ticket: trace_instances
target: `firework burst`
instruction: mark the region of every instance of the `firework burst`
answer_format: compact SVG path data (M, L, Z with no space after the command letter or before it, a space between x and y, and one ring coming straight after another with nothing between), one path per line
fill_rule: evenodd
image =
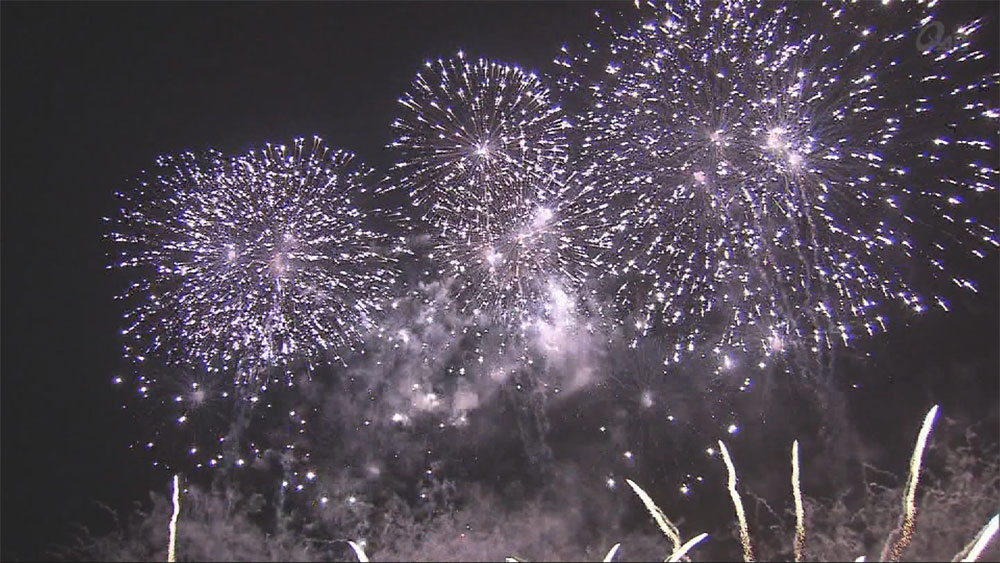
M475 209L441 205L434 221L439 230L432 256L441 265L440 274L456 280L458 298L463 309L477 315L521 321L540 316L550 317L572 306L578 290L587 286L589 280L595 277L602 264L600 253L607 245L607 231L603 226L602 207L592 205L593 188L575 181L561 182L553 178L541 179L530 176L498 177L487 183L466 187L470 191L479 188L483 191Z
M394 168L400 186L410 191L413 202L431 214L440 202L450 200L463 206L476 207L478 193L465 193L466 184L491 176L504 175L513 170L549 175L565 164L567 147L564 129L569 127L560 108L553 101L549 90L538 77L517 67L482 59L470 64L460 51L456 58L425 63L425 69L417 74L409 91L399 100L404 112L391 124L396 140L390 145L401 157Z
M136 279L122 296L134 306L127 314L125 355L140 362L151 356L164 363L212 373L227 372L239 382L266 386L276 368L286 377L301 366L308 367L357 343L377 318L396 278L390 238L374 231L360 201L369 195L368 171L347 152L328 150L318 138L310 142L298 139L291 148L268 145L265 149L230 158L213 151L201 158L190 153L157 159L157 169L132 192L119 194L123 205L111 237L121 251L114 265L134 272Z
M983 209L996 209L997 74L989 69L988 50L979 50L984 22L975 19L957 27L949 41L926 42L926 27L944 21L935 7L895 3L765 5L758 2L708 3L682 2L643 6L635 15L642 22L615 34L604 58L589 55L577 61L602 61L602 77L590 83L590 108L582 119L580 137L586 172L605 190L628 202L620 224L619 260L612 262L618 302L633 318L640 334L658 329L674 337L674 359L707 343L718 353L730 347L770 355L799 344L815 352L848 342L856 330L870 335L885 328L886 303L900 302L919 314L931 304L948 310L948 288L977 289L966 273L998 246L995 214L980 218Z
M405 114L392 124L398 138L392 145L403 157L395 167L398 185L409 189L411 199L435 233L432 254L443 277L454 280L461 309L474 315L523 325L577 299L577 293L602 265L600 254L610 243L604 217L607 209L593 186L566 172L566 119L538 77L514 67L484 60L470 64L460 52L457 59L427 63L427 72L418 74L409 93L400 100Z

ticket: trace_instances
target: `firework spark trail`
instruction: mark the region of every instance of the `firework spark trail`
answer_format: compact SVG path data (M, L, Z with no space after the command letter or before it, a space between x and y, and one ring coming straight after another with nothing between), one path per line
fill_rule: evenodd
M660 529L664 534L672 543L672 551L676 553L682 548L682 542L679 530L666 516L647 493L630 479L626 479L627 484L631 487L636 494L650 513Z
M348 540L347 543L351 548L360 563L367 563L369 560L361 545L353 541Z
M424 206L424 212L433 214L439 203L450 201L460 207L476 207L483 203L480 192L465 190L466 186L491 176L508 174L512 168L548 175L565 164L567 147L564 131L569 126L548 90L538 77L517 67L482 59L469 63L460 50L456 58L425 62L425 69L417 74L410 90L399 100L404 114L391 124L397 138L390 145L401 157L393 169L399 184L410 192L414 205Z
M173 489L172 502L173 510L169 525L169 537L167 561L172 563L176 561L176 542L177 524L179 516L180 506L180 494L179 475L173 475Z
M898 525L889 535L883 548L881 556L881 561L899 561L902 553L911 542L915 528L916 506L916 491L919 480L922 458L930 432L939 409L938 405L934 405L926 415L918 436L911 459L909 476L904 490L903 501L903 512Z
M670 562L678 562L683 560L691 549L708 537L708 533L702 533L687 541L686 543L672 553L666 560Z
M725 444L719 439L720 450L728 472L728 488L737 518L740 532L740 538L743 551L744 561L750 562L755 560L753 554L750 536L744 508L739 494L736 487L738 481L734 465Z
M708 537L707 533L699 534L682 544L679 530L666 516L644 490L631 480L626 479L626 481L643 503L661 530L672 543L672 553L664 560L673 562L682 560L693 547Z
M792 485L796 519L794 546L794 553L795 561L800 561L804 560L805 554L805 527L804 520L805 518L800 483L799 447L798 440L794 440L792 450Z
M978 49L983 21L970 21L956 30L954 44L921 53L916 44L921 27L936 19L936 6L812 3L774 6L755 2L706 3L681 1L642 7L633 18L641 22L614 34L607 57L578 57L577 61L608 61L601 78L589 83L590 104L578 127L586 175L627 206L618 226L618 260L608 260L622 310L635 316L639 334L659 329L674 337L675 359L700 348L735 349L771 356L796 345L814 353L848 342L856 331L871 334L885 329L885 303L897 300L919 314L931 304L948 310L947 291L977 289L963 271L998 247L996 217L979 218L980 209L995 209L998 173L993 161L998 142L997 74L982 70L989 52Z
M572 179L565 183L553 178L545 179L519 173L513 177L497 177L484 183L490 194L476 209L459 206L441 206L437 215L438 241L432 255L439 263L441 275L459 280L458 297L462 309L476 316L509 321L514 327L540 317L549 317L558 312L546 310L572 307L578 298L577 292L584 289L603 267L600 255L608 246L607 231L603 227L603 206L593 207L588 199L592 189Z
M995 535L1000 527L1000 515L994 515L989 521L977 534L973 541L954 557L953 561L973 562L978 560L983 551Z
M566 120L541 80L519 68L481 59L472 64L460 52L456 58L427 63L401 101L403 115L392 123L397 138L390 146L401 155L393 171L395 184L408 190L411 200L435 233L431 258L438 262L440 275L457 281L457 297L464 312L512 327L531 324L562 299L578 300L577 293L604 267L601 257L610 244L605 216L609 208L591 184L566 171Z
M311 143L298 138L291 147L267 145L265 149L230 158L213 151L201 158L190 153L158 159L156 170L131 193L120 193L123 207L110 237L121 253L114 266L134 271L136 279L123 296L134 307L126 316L126 354L139 363L152 356L168 364L233 375L237 382L265 388L277 367L287 379L297 365L311 366L356 344L377 319L397 275L389 236L375 232L358 200L369 197L368 170L347 152L330 150L316 137Z

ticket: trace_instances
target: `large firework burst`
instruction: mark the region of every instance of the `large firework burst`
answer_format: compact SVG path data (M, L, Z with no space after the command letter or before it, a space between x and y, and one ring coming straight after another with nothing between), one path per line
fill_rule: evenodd
M460 52L457 59L427 63L428 71L417 75L411 91L400 100L405 113L392 124L399 138L391 144L403 157L396 166L397 184L409 189L410 197L435 232L432 255L444 277L455 280L460 306L469 313L523 323L539 316L557 300L573 299L600 266L600 254L609 242L603 218L606 209L593 187L566 171L566 120L540 79L515 67L484 60L469 64Z
M239 382L266 385L272 373L288 374L299 365L308 366L334 356L353 345L377 318L396 278L389 237L376 231L359 200L369 195L368 170L346 152L328 150L318 138L308 142L298 138L290 148L268 145L265 149L230 158L213 151L201 158L190 153L157 159L157 169L132 192L119 194L124 203L111 238L121 250L115 266L135 271L137 279L123 295L134 307L126 314L126 354L137 361L153 355L159 361L211 372L228 372Z
M706 343L772 354L793 343L821 350L849 340L855 330L871 334L885 328L885 304L896 300L921 313L929 304L948 309L948 285L976 290L966 273L970 260L996 252L996 226L996 209L997 74L987 51L978 49L983 21L975 20L953 28L946 40L927 32L927 26L946 27L934 6L892 3L770 5L758 2L707 3L682 1L643 6L634 16L642 22L615 34L604 58L589 55L578 60L602 61L603 76L588 88L592 98L581 127L582 149L588 171L604 189L628 201L616 264L617 296L642 333L655 327L675 337L676 356Z

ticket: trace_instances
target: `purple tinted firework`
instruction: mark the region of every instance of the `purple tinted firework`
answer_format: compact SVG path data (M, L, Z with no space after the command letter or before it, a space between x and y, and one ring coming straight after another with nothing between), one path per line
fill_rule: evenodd
M555 300L576 299L576 291L585 286L601 267L601 254L609 240L604 217L607 206L601 203L593 186L566 172L566 119L539 78L514 67L484 60L469 63L460 52L458 58L427 64L401 102L404 114L392 124L398 139L391 144L402 157L395 170L397 184L408 189L412 201L435 232L432 253L443 277L454 280L461 308L472 314L524 323L543 315Z
M638 22L613 35L610 48L560 63L586 71L600 61L602 77L588 84L589 108L581 120L582 167L605 190L626 202L612 273L619 305L633 317L640 334L656 329L673 337L674 360L707 344L728 364L727 348L774 354L789 345L803 345L815 351L848 342L855 330L870 334L885 329L885 304L896 301L919 313L931 304L948 310L948 288L977 289L965 273L970 263L996 252L997 236L996 209L997 76L988 51L981 50L983 20L971 20L956 28L947 42L927 43L925 26L938 23L937 7L898 3L842 5L838 3L778 5L755 2L702 3L681 1L642 6L634 15Z
M441 200L459 200L462 205L475 206L477 194L465 192L466 184L493 175L504 174L513 168L547 176L565 165L567 148L564 130L569 127L559 107L553 103L551 94L538 77L517 67L482 59L470 64L460 51L457 58L425 63L426 68L416 75L410 90L399 100L404 112L391 124L396 140L389 145L398 152L399 158L393 169L399 184L410 192L414 205L424 206L432 214Z
M462 309L477 315L528 322L534 317L547 315L546 309L561 300L575 300L577 292L597 276L602 264L601 252L607 245L609 231L604 227L603 207L592 204L593 188L574 180L564 182L554 178L542 179L529 174L497 177L467 188L481 190L479 203L473 208L458 208L441 204L433 222L439 230L431 257L437 260L442 275L456 280L458 298Z
M202 158L187 152L177 157L160 157L155 171L132 192L118 194L123 203L111 237L121 251L115 266L133 271L135 279L123 296L133 306L126 316L126 355L138 361L153 357L159 362L232 375L237 382L265 386L275 372L284 377L300 367L327 360L358 342L379 316L397 275L388 237L375 231L359 200L369 195L368 172L350 153L330 150L317 138L310 142L299 139L290 148L274 146L231 158L212 151Z

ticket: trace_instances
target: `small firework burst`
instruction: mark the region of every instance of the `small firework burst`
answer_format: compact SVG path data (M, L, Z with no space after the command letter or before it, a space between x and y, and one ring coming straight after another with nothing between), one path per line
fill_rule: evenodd
M490 176L503 175L511 170L547 175L564 166L567 158L567 144L564 130L569 127L560 107L554 103L549 90L538 77L517 67L483 59L470 63L460 51L456 58L425 63L426 68L416 75L410 90L399 100L404 112L391 125L397 139L389 145L401 156L394 169L399 185L409 191L414 205L424 207L424 213L432 213L441 202L476 208L478 194L465 192L466 186Z

